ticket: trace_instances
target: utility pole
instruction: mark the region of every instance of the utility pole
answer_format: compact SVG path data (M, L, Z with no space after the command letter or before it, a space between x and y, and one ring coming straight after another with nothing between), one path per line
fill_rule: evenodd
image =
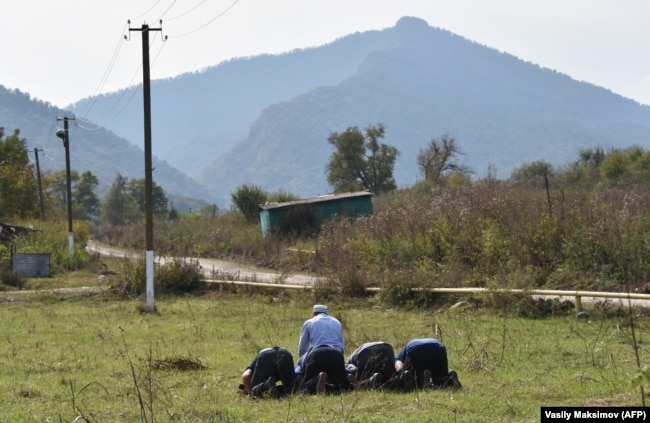
M41 220L43 221L45 220L44 207L42 187L40 167L39 165L38 150L37 148L34 148L35 162L36 164L37 178L39 194L39 204L41 216ZM39 150L42 151L44 150Z
M72 211L71 177L70 164L69 141L69 137L68 122L70 119L74 120L75 118L70 118L66 117L60 118L57 117L57 121L63 120L64 124L64 130L57 130L56 135L62 139L65 148L66 166L67 194L66 195L67 203L68 225L68 235L69 255L70 261L72 261L74 254L73 234Z
M153 168L152 164L151 137L151 110L150 87L149 39L149 31L162 31L162 28L150 28L144 23L140 29L130 27L130 19L129 22L129 32L134 31L141 32L142 36L143 70L143 92L144 116L145 188L145 221L146 227L145 231L146 245L145 265L146 287L146 302L147 310L151 312L155 310L154 299L154 282L153 278L154 264L153 241L153 180L152 176ZM125 35L125 39L130 39ZM162 41L166 40L165 36ZM162 19L160 23L162 26Z

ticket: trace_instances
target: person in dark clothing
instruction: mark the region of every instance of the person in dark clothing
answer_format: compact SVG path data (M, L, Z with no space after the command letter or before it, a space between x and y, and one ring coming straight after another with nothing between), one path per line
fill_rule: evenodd
M403 391L407 392L412 391L415 387L415 380L413 371L407 370L397 373L395 370L395 357L392 345L381 341L379 342L370 342L362 345L355 350L346 362L346 368L350 373L354 374L359 383L360 387L364 388L375 389L380 388L395 391Z
M296 377L300 380L299 387L300 392L312 394L322 394L354 389L358 384L354 376L346 371L343 353L336 348L325 345L311 349L300 358L295 368Z
M274 398L278 398L293 393L295 378L293 355L286 349L277 346L261 350L246 369L242 376L243 390L252 397L262 397L266 394ZM276 386L277 381L281 381L281 386Z
M395 373L395 369L394 365L395 359L394 351L392 345L380 341L364 343L355 350L346 361L346 369L355 376L362 386L375 389L381 387L383 382L387 382L392 379ZM392 384L387 387L393 388Z
M415 376L416 386L419 388L444 388L461 389L462 387L458 379L457 372L448 370L448 361L446 348L442 342L433 338L425 338L421 339L414 339L408 342L401 351L397 354L395 362L395 369L398 374L407 371L413 371Z

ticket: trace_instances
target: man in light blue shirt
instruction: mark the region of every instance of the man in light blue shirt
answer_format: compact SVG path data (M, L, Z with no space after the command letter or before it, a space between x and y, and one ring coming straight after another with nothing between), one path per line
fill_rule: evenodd
M345 348L341 323L335 318L329 315L327 306L318 304L313 306L313 317L304 322L301 332L298 349L298 356L301 357L307 353L310 348L326 345L334 348L343 353Z

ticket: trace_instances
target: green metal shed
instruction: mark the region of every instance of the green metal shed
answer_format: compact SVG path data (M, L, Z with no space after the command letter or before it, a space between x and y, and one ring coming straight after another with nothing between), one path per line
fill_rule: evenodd
M323 222L334 217L350 217L367 216L372 214L372 193L366 191L350 193L327 195L283 203L266 203L260 205L260 219L263 233L265 237L276 233L282 235L290 233L307 234L317 232Z

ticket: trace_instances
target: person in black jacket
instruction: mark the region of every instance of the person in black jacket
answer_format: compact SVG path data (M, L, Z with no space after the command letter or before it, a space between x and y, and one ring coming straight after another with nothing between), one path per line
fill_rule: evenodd
M355 389L359 385L354 376L346 370L343 353L336 348L326 345L322 345L311 349L300 358L295 368L296 377L299 381L299 386L298 390L303 393L314 394L321 394L345 391Z
M415 387L415 381L413 372L409 370L404 371L398 374L395 370L395 357L394 350L391 344L382 341L365 343L358 347L350 356L346 362L346 369L353 374L359 382L360 386L370 389L386 389L396 391L412 391Z
M449 371L447 354L445 345L437 339L431 338L424 338L422 339L414 339L408 342L396 356L395 365L395 369L398 374L407 371L413 371L416 379L416 386L419 388L448 388L459 390L462 386L455 371Z
M242 386L239 388L252 397L260 398L267 395L273 398L280 398L293 392L295 378L293 356L287 349L276 346L261 350L248 366L242 376ZM278 381L282 382L280 386L275 385Z

